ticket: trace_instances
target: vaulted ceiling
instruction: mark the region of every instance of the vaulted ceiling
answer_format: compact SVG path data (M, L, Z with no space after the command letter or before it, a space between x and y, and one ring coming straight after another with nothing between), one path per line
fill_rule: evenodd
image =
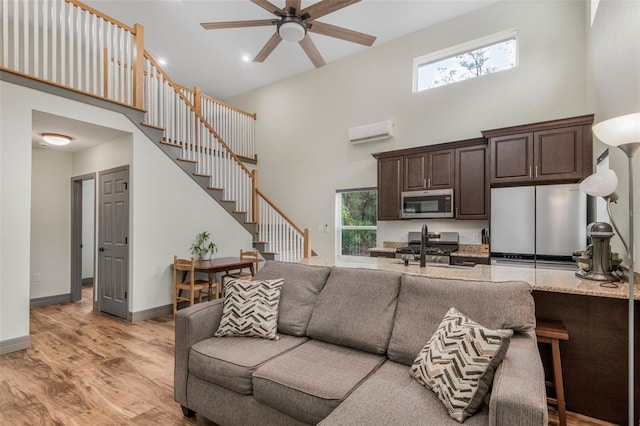
M188 87L200 86L205 93L221 100L303 72L318 72L298 43L283 41L263 63L250 62L276 30L275 26L208 30L201 28L201 22L273 19L273 15L248 0L85 0L87 4L108 15L130 25L141 23L145 29L145 47L155 59L164 59L167 64L162 66L172 80ZM492 3L497 0L364 0L322 17L318 21L377 36L373 47L418 30L469 12ZM312 39L327 64L371 48L318 34L311 34ZM302 0L302 8L315 4L316 0ZM271 0L278 7L284 7L285 0Z

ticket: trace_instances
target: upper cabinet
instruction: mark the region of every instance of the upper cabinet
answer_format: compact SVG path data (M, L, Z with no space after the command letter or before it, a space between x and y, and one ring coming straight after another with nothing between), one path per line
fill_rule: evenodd
M378 220L401 220L401 191L412 191L454 188L456 219L488 219L488 196L489 190L487 174L487 144L484 138L475 139L417 148L372 154L378 161Z
M399 220L401 217L400 209L401 195L403 183L403 165L404 157L399 156L394 157L380 158L377 163L378 199L378 220Z
M523 184L566 183L577 182L592 173L592 144L591 127L593 123L593 115L572 118L492 130L482 132L489 140L490 154L491 186L503 186Z
M489 159L487 145L483 139L479 139L477 144L465 147L455 149L455 188L454 195L455 197L456 219L484 220L489 219L489 210L490 206L489 197L490 189L489 182L488 169Z
M447 150L429 151L404 156L404 185L403 189L406 191L436 189L446 189L454 187L454 149L445 149Z

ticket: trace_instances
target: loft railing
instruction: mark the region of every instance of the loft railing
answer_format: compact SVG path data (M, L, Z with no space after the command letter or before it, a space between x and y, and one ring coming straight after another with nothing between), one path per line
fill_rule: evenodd
M0 67L47 82L130 106L140 108L142 104L141 76L135 73L135 66L141 63L144 40L143 27L137 24L132 28L74 0L2 0L1 14L2 36L0 59ZM134 64L130 67L116 67L113 63ZM106 58L113 58L113 62Z
M172 82L162 69L144 50L144 28L140 25L128 26L76 0L1 0L0 17L2 40L0 44L0 68L18 74L145 111L145 123L165 130L164 142L180 146L182 159L196 163L196 174L210 177L210 187L223 190L223 201L236 202L236 211L245 212L247 221L257 224L260 239L266 243L266 250L282 260L293 261L310 255L309 232L298 227L257 189L257 172L250 172L238 156L253 158L255 154L253 122L256 114L249 114L200 93L199 89L191 90ZM232 141L240 154L235 154L215 128Z
M190 101L207 122L208 121L234 153L243 159L256 160L255 137L255 126L256 114L249 113L226 103L206 95L202 94L199 86L192 89L183 86L179 86L180 90Z

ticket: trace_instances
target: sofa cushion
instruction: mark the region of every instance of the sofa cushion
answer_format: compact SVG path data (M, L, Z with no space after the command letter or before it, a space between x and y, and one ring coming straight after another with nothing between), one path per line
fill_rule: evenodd
M281 411L301 421L315 425L334 410L353 390L385 361L386 357L318 341L311 340L266 363L256 370L253 376L254 397L264 404Z
M252 374L263 363L309 340L304 337L297 337L286 335L280 335L278 340L257 339L252 337L216 337L207 339L194 344L191 349L189 359L189 372L196 376L242 394L251 394L253 390L252 383Z
M435 426L460 425L449 416L444 406L438 399L435 394L420 384L410 376L408 366L390 361L387 361L326 418L319 425L324 426L403 426L410 425ZM464 426L488 425L488 407L484 404L477 413L464 422Z
M483 326L493 329L511 329L515 331L529 331L535 329L535 309L530 284L523 282L495 282L437 279L408 275L403 275L395 321L388 348L387 355L391 360L407 365L411 365L420 351L436 330L445 314L452 305Z
M268 261L252 279L258 280L275 279L283 278L284 282L282 287L278 320L278 332L303 337L306 333L308 324L318 296L325 284L330 272L330 267L312 266L286 262Z
M362 269L334 267L319 297L306 334L315 339L378 354L385 354L393 325L400 283L401 273Z
M410 369L411 374L420 383L433 391L446 407L451 417L460 422L473 415L481 405L493 381L495 370L505 357L513 330L491 330L483 327L452 307L444 317L439 327L419 354Z
M220 323L215 334L216 337L231 336L249 336L270 339L277 339L277 324L278 312L281 289L283 283L283 279L249 281L237 280L233 279L227 282L222 317Z

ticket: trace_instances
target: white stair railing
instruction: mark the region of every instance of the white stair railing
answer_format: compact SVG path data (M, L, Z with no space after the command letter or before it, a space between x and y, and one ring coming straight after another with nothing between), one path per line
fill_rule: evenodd
M308 229L303 230L298 227L266 197L257 189L258 231L258 240L266 243L264 252L269 253L273 253L275 260L290 262L296 262L305 257L310 257L310 237Z
M144 91L144 103L146 110L145 123L165 129L165 141L181 147L180 159L196 162L196 174L210 177L210 188L223 189L223 199L236 202L235 211L245 212L247 221L253 221L252 212L252 174L229 149L209 124L196 112L195 108L184 94L179 85L174 84L149 56L145 54Z
M256 223L260 240L266 243L266 252L273 253L277 260L294 261L310 256L310 237L308 228L303 231L257 189L257 174L248 170L239 157L255 158L254 114L247 113L232 106L178 85L171 81L158 65L144 50L144 29L138 24L131 28L76 0L0 0L0 68L35 79L114 102L146 110L145 123L165 130L165 142L181 147L181 159L196 163L196 174L210 177L210 187L223 190L223 200L235 203L235 211L246 212L246 221ZM229 147L225 140L229 140L233 147Z
M137 47L143 42L140 26L130 27L112 19L89 7L73 0L1 0L0 17L2 28L2 42L0 46L0 67L51 83L132 106L136 106L134 89L135 79L132 65L136 62Z
M255 124L256 115L245 112L223 102L205 95L200 95L201 102L200 106L203 117L212 125L223 139L236 155L246 158L254 159L256 155L255 146Z

